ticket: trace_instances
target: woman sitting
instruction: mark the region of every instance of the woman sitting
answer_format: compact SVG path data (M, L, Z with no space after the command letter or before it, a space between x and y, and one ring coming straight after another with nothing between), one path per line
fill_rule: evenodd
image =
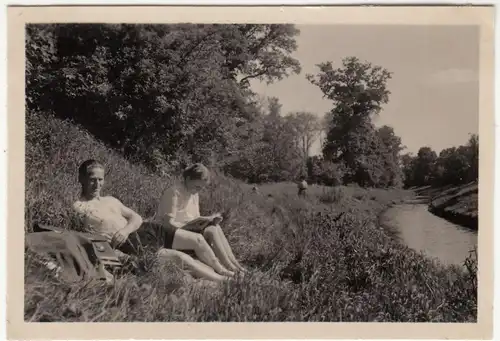
M166 190L160 200L155 219L161 224L169 229L173 228L177 230L180 236L173 245L173 249L180 250L188 250L194 239L202 236L209 243L219 260L228 271L233 272L241 271L245 272L246 270L237 260L233 253L228 241L219 224L222 220L222 216L218 213L210 216L200 216L199 196L198 192L208 185L210 181L210 172L202 163L197 163L183 170L183 180L175 184ZM196 255L199 254L195 248Z
M79 181L81 185L81 196L73 205L74 210L82 216L87 232L103 235L113 247L126 254L137 254L140 244L154 248L160 258L169 259L177 263L197 277L218 281L224 281L235 274L222 266L211 248L202 236L196 233L176 228L172 226L163 226L159 224L144 222L141 216L112 196L101 196L101 191L105 181L105 170L102 164L94 160L86 160L79 168ZM179 248L194 251L201 262L194 259L186 253L174 250Z

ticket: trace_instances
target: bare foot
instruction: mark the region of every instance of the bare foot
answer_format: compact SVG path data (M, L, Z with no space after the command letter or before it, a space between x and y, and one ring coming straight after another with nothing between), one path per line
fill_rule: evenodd
M229 277L233 277L235 276L235 272L227 270L225 271L224 271L220 274L223 276Z

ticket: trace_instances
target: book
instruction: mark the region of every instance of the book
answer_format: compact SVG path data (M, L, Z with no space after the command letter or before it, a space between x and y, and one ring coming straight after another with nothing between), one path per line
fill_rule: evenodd
M219 223L222 218L219 214L213 214L213 215L206 217L199 217L189 222L185 225L182 228L182 229L193 232L200 232L205 228L210 225L216 224Z

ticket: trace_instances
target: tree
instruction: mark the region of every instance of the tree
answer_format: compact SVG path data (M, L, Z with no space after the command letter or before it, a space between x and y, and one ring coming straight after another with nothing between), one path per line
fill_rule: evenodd
M233 158L223 170L234 176L245 179L251 182L277 181L292 180L306 170L301 155L300 150L296 144L296 137L293 125L285 118L281 116L281 105L278 98L273 97L261 102L265 102L268 104L265 112L258 116L252 123L243 125L247 130L246 134L241 134L237 144L238 155ZM260 109L264 110L262 104Z
M477 180L478 168L478 136L473 133L465 145L443 149L438 156L430 147L424 147L420 148L417 157L410 154L401 155L401 165L405 178L405 187L430 185L437 186L454 185L456 186Z
M416 186L422 186L429 185L432 179L434 174L437 157L436 152L429 147L421 147L418 152L414 162L413 177L414 182Z
M275 181L290 180L305 171L305 165L303 162L300 151L296 142L295 128L290 121L281 116L281 105L278 98L273 97L269 99L269 113L264 119L263 149L259 152L265 159L266 168L267 178Z
M308 176L309 181L323 185L330 186L336 186L342 184L342 180L344 176L345 168L342 164L336 164L332 162L324 160L321 156L313 156L309 157L307 162Z
M477 181L479 174L479 136L476 134L472 134L469 139L466 145L468 150L467 155L470 167L468 173L467 177L469 181Z
M415 156L411 153L407 153L400 156L400 165L403 173L404 179L404 185L408 188L414 186L415 182L414 177L414 170Z
M224 51L224 57L226 61L224 65L227 69L229 74L233 79L237 79L240 86L248 88L252 79L265 80L268 84L281 79L293 73L296 74L300 73L301 69L299 61L290 55L297 49L296 36L301 33L293 24L235 24L231 25L215 25L221 27L216 38Z
M382 183L387 186L393 186L400 187L403 183L403 171L400 165L400 152L406 148L402 145L401 138L395 134L394 130L391 126L384 125L377 130L377 133L380 140L380 144L379 150L380 156L383 161L385 171L383 176Z
M53 25L36 25L28 24L26 28L25 44L26 48L26 70L25 74L26 86L26 103L28 110L39 110L45 107L50 107L52 103L50 96L50 87L54 84L55 80L51 70L52 64L56 59L55 34Z
M268 98L268 110L269 116L273 118L274 119L281 117L281 113L282 105L279 101L279 98L275 97L272 97Z
M321 148L323 149L325 142L325 136L328 134L330 121L329 118L328 114L324 114L319 121L320 130L318 136L319 134Z
M286 118L290 124L295 136L296 142L297 147L301 150L304 163L307 161L312 144L316 141L321 130L320 122L317 116L312 113L306 112L295 112L287 115Z
M453 147L442 150L436 162L436 164L440 167L438 183L442 185L449 185L447 184L458 185L466 182L467 173L469 169L469 165L467 157L467 149L463 146L458 147L460 148Z
M375 66L368 62L361 62L356 56L343 59L341 68L334 69L331 62L322 63L318 65L320 71L316 76L306 75L309 81L320 88L326 98L330 99L335 107L327 114L328 126L328 131L323 148L323 154L326 160L336 163L342 162L347 167L346 180L369 186L380 185L384 170L379 158L380 152L379 148L383 146L371 120L373 115L377 115L384 104L388 102L390 92L385 85L391 77L391 73L380 66Z

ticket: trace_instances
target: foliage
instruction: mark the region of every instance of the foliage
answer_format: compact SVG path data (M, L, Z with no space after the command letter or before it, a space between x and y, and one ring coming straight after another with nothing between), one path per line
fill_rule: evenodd
M385 171L380 182L386 186L392 186L401 187L403 184L403 172L400 166L400 153L405 148L402 144L401 138L395 134L394 128L384 125L377 130L377 134L380 141L379 154Z
M477 181L478 177L479 159L479 144L478 135L472 134L466 144L461 146L447 148L441 151L438 157L430 147L422 147L416 156L413 156L408 154L404 156L404 161L403 170L405 174L405 183L406 187L432 185L436 186L457 185L466 184L470 182Z
M321 156L314 156L309 158L307 162L308 174L308 181L319 184L327 186L337 186L342 184L345 171L345 167L340 163L335 164L334 162L324 160Z
M323 147L323 154L325 159L337 163L341 162L348 168L343 182L355 182L362 186L370 186L383 187L400 185L399 152L401 148L401 140L395 136L393 129L386 126L377 130L372 122L372 117L380 112L382 105L388 102L390 93L386 86L387 81L391 78L391 73L380 66L375 66L368 62L362 62L355 57L344 58L341 68L334 69L331 62L319 64L319 73L315 76L311 75L307 76L311 83L318 86L326 97L333 102L333 108L326 116L328 131Z
M310 149L312 145L316 140L321 129L320 122L318 118L315 114L308 112L294 112L288 114L285 118L291 126L295 137L295 142L296 146L300 149L304 161L306 163L309 156Z
M414 166L414 180L417 186L422 186L429 182L432 176L437 158L436 153L429 147L422 147L418 151Z
M273 98L268 99L268 110L264 115L255 120L252 126L252 131L248 133L247 137L243 142L242 148L243 152L223 169L227 172L241 179L246 179L251 182L257 183L269 181L281 181L293 179L305 172L305 164L301 153L301 149L297 141L299 137L296 126L293 122L281 116L281 105L278 98Z
M259 115L254 96L248 85L249 80L258 79L273 82L294 73L300 72L300 64L290 55L296 48L295 36L300 32L292 25L223 25L189 24L165 25L51 24L51 25L27 25L27 91L28 109L46 113L52 112L59 117L68 118L80 124L105 143L128 157L140 160L153 169L169 164L177 169L192 161L201 161L211 164L221 164L224 160L237 157L245 151L235 149L253 121Z

